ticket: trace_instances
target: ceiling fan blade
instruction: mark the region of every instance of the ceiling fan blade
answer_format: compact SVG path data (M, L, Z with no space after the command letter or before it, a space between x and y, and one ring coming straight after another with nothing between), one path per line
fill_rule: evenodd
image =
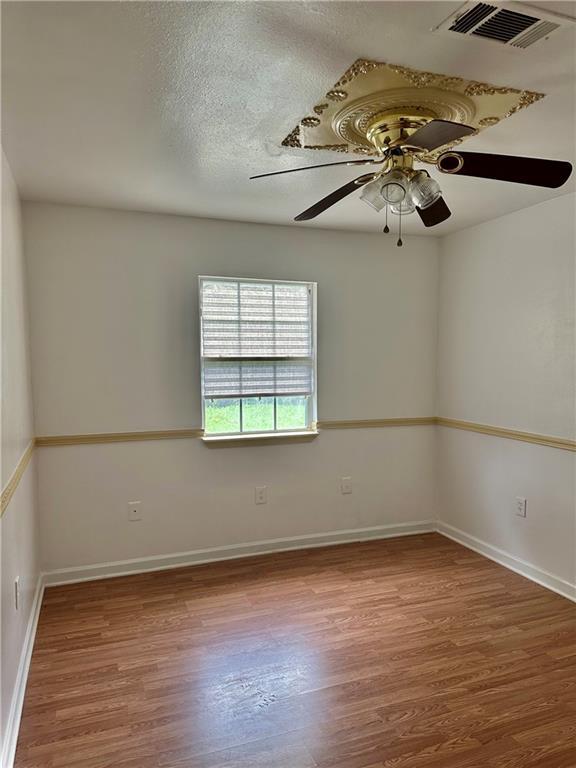
M315 165L273 172L265 173L249 177L251 180L271 176L284 174L324 167L344 165L350 166L355 165L359 165L378 164L382 163L384 159L366 159L362 160L354 160L334 162Z
M377 174L374 173L361 176L337 189L295 217L294 221L306 221L314 218L345 197L358 189L375 178Z
M446 220L451 216L451 211L441 196L435 203L424 209L416 208L416 210L422 221L426 227L431 227L441 223Z
M438 169L444 173L476 177L553 188L558 188L566 182L572 171L572 166L569 162L536 158L468 152L448 152L441 154L437 161Z
M474 133L476 129L470 126L454 122L443 120L432 120L409 137L408 144L424 150L431 151L446 144Z

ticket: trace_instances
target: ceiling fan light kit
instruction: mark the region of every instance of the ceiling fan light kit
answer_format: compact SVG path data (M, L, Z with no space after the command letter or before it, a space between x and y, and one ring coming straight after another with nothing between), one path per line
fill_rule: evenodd
M378 212L386 210L385 232L389 231L387 220L388 209L399 217L400 245L402 216L416 212L426 227L436 226L452 215L442 196L440 185L425 170L413 168L415 162L433 164L441 173L475 177L555 188L565 183L571 173L572 165L562 161L458 151L453 149L468 137L479 133L543 98L545 94L492 84L359 58L282 142L283 146L304 149L336 151L363 157L335 163L324 163L308 169L330 165L377 165L377 170L350 181L295 217L296 222L314 218L345 197L361 188L361 199ZM250 177L257 178L292 172L285 170Z
M389 204L399 204L405 199L408 193L409 179L401 170L394 170L380 178L384 181L381 187L381 194L385 202Z
M388 204L395 207L405 200L410 200L413 205L421 209L425 209L434 204L442 194L439 183L430 177L427 171L404 171L397 169L382 175L363 187L360 198L378 212Z
M390 209L391 213L401 216L408 215L414 213L416 209L416 207L411 197L407 197L401 201L397 203L390 204Z
M411 183L411 192L414 203L420 209L425 210L436 202L442 194L440 186L436 180L430 177L427 171L421 170L413 177Z
M381 178L373 181L364 186L361 193L360 198L362 200L369 205L375 210L379 212L387 205L382 192L383 183Z

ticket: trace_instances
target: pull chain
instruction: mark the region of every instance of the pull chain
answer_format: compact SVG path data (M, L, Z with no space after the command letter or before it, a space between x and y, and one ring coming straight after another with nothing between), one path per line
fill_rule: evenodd
M400 204L399 213L399 236L397 242L397 246L402 246L403 242L401 237L402 233L402 204Z
M385 226L383 230L384 233L388 234L390 230L389 231L388 222L388 204L386 204L385 209Z

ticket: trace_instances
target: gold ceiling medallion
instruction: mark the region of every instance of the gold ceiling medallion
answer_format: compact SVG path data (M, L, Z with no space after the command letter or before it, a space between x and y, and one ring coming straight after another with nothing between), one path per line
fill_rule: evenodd
M285 138L282 142L282 146L297 148L302 148L303 144L302 146L300 135L300 127L298 124Z
M282 142L283 146L311 149L322 149L360 154L377 155L385 144L389 145L401 136L409 136L421 126L434 119L448 120L472 126L478 132L497 123L542 98L544 94L468 80L459 77L418 70L389 63L358 59L310 112L318 117L304 117L299 124ZM422 155L422 159L432 162L449 146L455 145L459 140Z
M308 116L310 117L306 117L301 120L301 125L305 126L306 127L314 127L320 124L320 120L318 117L314 117Z
M343 101L347 98L348 94L345 90L331 90L326 94L326 98L327 98L331 101L338 102Z
M479 121L479 126L482 127L487 127L493 125L494 125L500 121L500 118L499 118L495 116L491 116L483 118Z

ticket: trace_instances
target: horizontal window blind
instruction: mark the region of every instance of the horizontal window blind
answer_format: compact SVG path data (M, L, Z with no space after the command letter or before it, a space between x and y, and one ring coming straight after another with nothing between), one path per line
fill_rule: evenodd
M313 390L313 371L312 364L287 361L280 362L244 361L232 362L211 361L205 362L204 373L204 396L208 398L227 398L263 396L309 396Z
M232 398L252 396L306 396L312 394L314 388L313 329L311 285L305 283L257 282L203 278L200 284L201 316L201 349L203 361L203 393L205 398Z

